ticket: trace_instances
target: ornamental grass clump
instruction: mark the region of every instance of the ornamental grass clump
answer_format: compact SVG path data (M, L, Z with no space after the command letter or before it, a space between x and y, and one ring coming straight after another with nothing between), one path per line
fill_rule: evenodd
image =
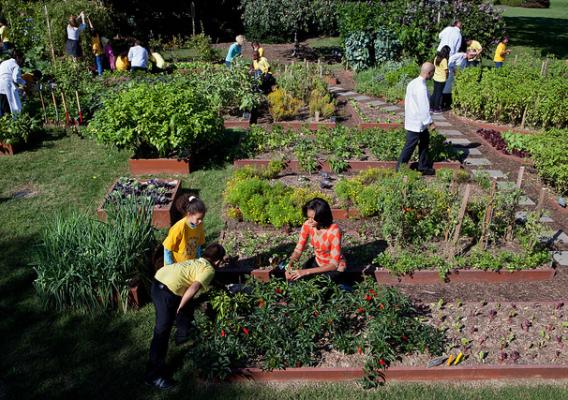
M151 226L152 208L148 200L131 198L118 203L108 203L107 208L107 222L102 222L82 213L75 212L68 216L59 215L43 232L35 269L37 276L34 285L39 296L46 307L58 310L73 309L87 311L120 309L125 312L129 306L130 285L147 282L150 276L147 259L153 240L153 230Z

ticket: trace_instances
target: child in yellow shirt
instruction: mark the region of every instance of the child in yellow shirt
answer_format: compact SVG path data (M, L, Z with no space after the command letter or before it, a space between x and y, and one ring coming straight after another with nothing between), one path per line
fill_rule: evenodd
M502 67L506 57L506 55L510 54L512 52L509 50L507 50L507 45L509 41L509 37L504 37L503 39L498 45L495 52L494 59L495 64L495 68L500 68Z
M163 243L164 249L164 265L168 265L201 257L201 251L202 247L205 243L205 234L203 226L203 220L207 210L204 202L195 196L190 196L185 208L186 216L171 227L166 238Z

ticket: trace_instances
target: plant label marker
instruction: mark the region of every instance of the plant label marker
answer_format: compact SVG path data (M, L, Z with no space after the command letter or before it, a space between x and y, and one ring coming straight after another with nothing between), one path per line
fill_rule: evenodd
M523 167L522 165L519 169L516 183L516 187L519 189L521 188L524 175L525 169L524 165Z

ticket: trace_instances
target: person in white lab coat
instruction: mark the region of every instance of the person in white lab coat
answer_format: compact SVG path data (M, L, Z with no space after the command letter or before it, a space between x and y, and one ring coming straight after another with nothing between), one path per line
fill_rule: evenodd
M26 81L22 78L20 68L24 62L24 58L22 53L16 50L12 51L12 58L0 63L0 94L4 95L0 100L2 103L7 102L11 113L14 116L20 112L22 108L18 89L18 85L25 85ZM4 103L0 107L0 113L5 113L7 108Z
M462 38L461 29L462 25L461 21L457 20L451 26L445 27L439 35L440 43L437 48L437 51L440 51L446 45L450 47L450 56L451 56L457 53L462 45Z
M399 158L396 169L398 171L401 165L408 163L417 145L419 149L419 155L418 170L424 175L434 175L435 171L431 167L428 159L429 135L428 129L434 129L435 127L430 112L430 106L428 90L426 85L426 81L432 79L435 71L435 65L429 62L422 64L420 75L407 85L405 97L405 120L404 125L407 132L406 138L406 142Z

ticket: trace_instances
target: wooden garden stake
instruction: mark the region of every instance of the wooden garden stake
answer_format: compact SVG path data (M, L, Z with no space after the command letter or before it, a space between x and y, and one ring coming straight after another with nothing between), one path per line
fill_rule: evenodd
M64 108L65 114L65 121L66 127L70 122L70 116L65 99L64 93L62 92L61 91L61 95L62 103Z
M546 189L543 187L540 192L539 197L536 208L536 211L539 216L539 217L543 215L542 214L544 203Z
M44 5L44 12L45 12L47 28L48 32L48 36L52 58L53 65L56 61L54 48L52 36L51 25L49 19L48 11L47 9L47 5Z
M315 111L315 117L314 115L315 121L315 122L319 122L320 118L320 113L319 111Z
M490 224L491 224L493 213L495 199L497 184L496 180L493 180L490 193L490 200L488 204L486 209L484 221L482 227L481 239L479 244L482 250L486 250L488 238Z
M58 107L57 104L55 95L53 91L54 90L51 90L51 94L53 103L54 105L55 115L57 123L59 123Z
M47 118L47 114L44 99L42 93L42 86L40 85L39 91L39 95L42 107L43 116L44 120L44 124L48 122Z
M519 190L521 188L524 175L525 169L524 165L519 168L516 184L516 186Z
M514 62L513 60L513 65L516 65L518 59L518 55L515 55Z
M455 252L455 248L457 245L461 231L461 228L467 207L471 191L471 186L472 185L468 184L465 189L464 197L463 197L461 205L458 216L457 226L453 236L452 242L449 250L449 254L450 258L454 258Z
M321 77L323 77L323 68L321 64L321 59L318 59L318 63L319 75Z
M521 129L524 129L525 127L526 118L528 110L528 104L527 104L524 109L524 110L521 123Z

